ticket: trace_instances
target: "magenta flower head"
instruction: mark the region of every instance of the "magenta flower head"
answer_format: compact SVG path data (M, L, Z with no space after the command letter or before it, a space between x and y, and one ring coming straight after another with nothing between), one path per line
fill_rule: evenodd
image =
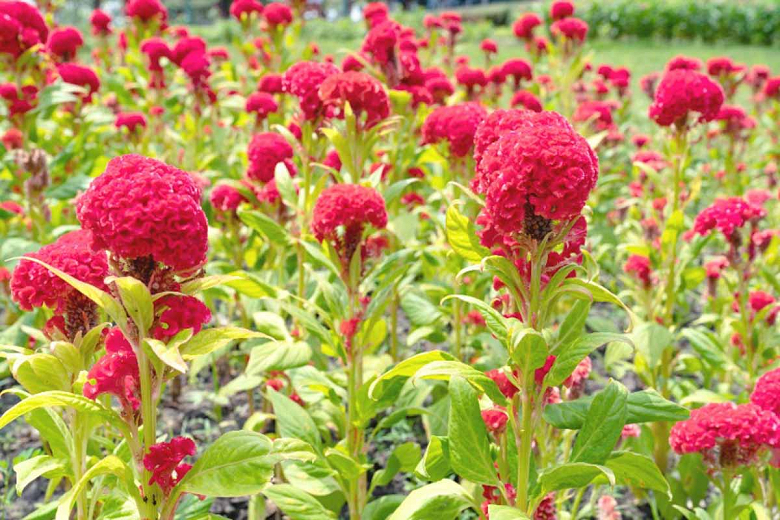
M175 486L193 466L182 462L185 457L195 455L196 451L195 443L191 439L183 437L175 437L171 441L158 443L149 447L149 452L144 457L143 461L144 467L151 472L150 484L157 482L165 496L169 495Z
M47 42L49 31L42 15L36 7L26 1L0 1L0 54L7 54L17 59L21 54L37 44L43 44Z
M254 14L258 16L263 13L263 5L256 0L233 0L233 1L230 7L230 15L240 22L248 20L248 18Z
M90 102L94 93L98 91L100 87L100 82L94 70L85 66L72 63L63 63L57 67L57 72L63 81L67 83L83 87L88 91L83 98L84 102Z
M464 157L473 149L475 133L479 124L488 116L485 108L477 102L466 102L455 105L438 107L426 118L422 128L423 144L445 141L449 143L449 152L456 157Z
M111 159L102 175L93 180L86 192L80 196L76 204L77 217L84 228L92 231L97 246L107 249L116 257L127 260L150 258L177 271L188 271L199 267L206 261L207 241L207 221L201 206L201 192L190 175L162 162L138 155L126 155Z
M370 75L362 72L343 72L327 77L319 89L319 98L326 107L333 107L337 114L343 114L345 106L348 102L353 112L359 119L364 112L366 117L365 128L371 128L390 114L390 105L388 96L382 84Z
M49 36L47 44L47 49L53 57L61 61L69 61L74 59L79 48L83 45L84 41L81 32L74 27L61 27L52 31Z
M319 89L327 77L341 72L336 66L330 63L321 63L309 61L297 62L283 74L282 85L284 92L294 95L299 99L301 111L305 119L312 120L324 115L324 107L319 95Z
M649 117L661 126L694 124L700 121L711 121L717 116L724 101L724 91L720 85L705 75L691 70L678 69L666 72L655 90L655 98L649 109ZM695 120L690 120L694 113L699 115Z
M248 147L247 152L249 164L247 172L247 176L251 179L262 183L266 183L274 179L275 169L278 163L283 162L292 176L295 172L295 167L291 160L294 154L292 146L282 135L271 132L266 132L254 135Z
M125 11L128 17L145 23L155 19L161 24L167 22L168 12L166 8L160 0L130 0L126 5Z
M111 17L104 11L100 9L94 9L90 16L90 23L92 27L92 34L96 36L106 36L112 33L110 25L112 21Z
M105 353L90 370L87 376L87 382L82 389L85 397L94 400L100 395L105 394L113 395L118 399L124 410L137 410L140 406L140 379L138 362L132 347L119 328L113 328L107 333L105 341Z
M115 126L118 129L125 128L132 134L141 129L146 128L147 122L145 115L141 112L121 112L116 115Z

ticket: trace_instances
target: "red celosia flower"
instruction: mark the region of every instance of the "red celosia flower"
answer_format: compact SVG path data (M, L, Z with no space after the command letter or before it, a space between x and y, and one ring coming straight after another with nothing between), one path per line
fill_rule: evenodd
M553 23L550 28L551 33L555 36L561 37L568 41L579 43L582 43L586 38L589 28L587 23L580 19L572 17L561 19Z
M50 54L63 61L68 61L74 59L78 50L84 43L83 38L80 31L74 27L61 27L52 31L49 36L47 44L47 49Z
M758 379L750 396L750 402L756 406L762 409L773 413L780 417L780 368L777 368L764 374Z
M735 139L739 139L744 137L745 131L755 128L757 122L746 114L745 110L738 106L723 104L714 119L723 123L723 132Z
M342 164L339 156L337 150L330 150L326 155L325 159L321 162L325 165L337 171L341 171Z
M486 372L486 376L495 382L500 392L508 399L512 399L519 390L508 378L504 371L498 369L494 369Z
M508 419L508 415L503 407L495 406L495 407L481 411L482 418L489 432L496 436L501 434L505 430Z
M780 76L776 76L768 79L765 84L763 94L768 98L776 98L780 97Z
M263 15L267 23L272 27L285 26L293 22L293 13L290 7L285 4L278 2L273 2L266 5L263 11Z
M278 111L278 104L275 100L272 94L265 92L255 92L248 97L246 101L245 108L248 113L254 113L256 116L258 121L262 121L271 113Z
M149 71L159 72L162 71L161 59L165 58L172 61L173 59L171 50L166 42L160 38L156 37L152 37L143 41L140 48L141 52L147 55L149 62Z
M97 245L107 249L119 257L129 259L149 256L176 270L188 270L201 265L205 262L207 246L207 221L200 204L200 191L189 174L156 160L136 155L126 155L111 159L102 175L93 180L86 192L77 200L76 209L78 218L84 228L92 231Z
M194 297L190 296L167 295L155 301L155 310L164 309L160 315L152 332L153 336L159 340L166 340L186 329L192 329L193 335L197 334L205 324L211 320L211 312L201 301Z
M90 19L90 23L92 27L92 34L104 36L111 34L110 24L112 20L110 16L104 11L100 9L95 9L91 14Z
M387 5L383 2L369 2L363 9L363 16L370 27L374 27L387 19L389 13Z
M506 79L506 75L501 66L496 66L490 68L487 73L487 79L489 83L496 85L501 85L505 83Z
M16 58L35 45L46 43L49 31L42 15L34 5L23 1L5 1L0 3L0 54L8 54Z
M639 82L641 90L648 96L651 100L655 98L656 85L661 75L657 72L653 72L640 78Z
M552 3L550 10L550 17L554 20L560 20L568 17L573 16L575 10L573 4L567 0L559 0Z
M384 200L380 194L374 189L352 184L336 184L324 190L315 203L311 228L314 235L320 241L327 240L332 243L335 249L339 252L343 265L348 265L362 238L364 229L368 226L378 229L383 229L387 224L387 213Z
M107 393L116 396L125 410L137 410L140 405L140 381L139 368L136 356L130 344L124 336L119 328L113 328L107 334L105 340L105 353L90 370L87 375L87 381L83 388L83 395L90 399L95 400L99 395Z
M23 215L24 211L23 207L19 204L17 202L8 200L9 201L4 201L0 202L0 208L8 212L13 213L19 215Z
M403 195L400 200L402 204L408 207L413 207L425 204L425 200L423 196L418 193L414 192L410 192Z
M359 59L355 53L351 53L346 55L342 61L341 66L342 71L346 72L351 71L360 71L364 69L364 63Z
M427 117L422 127L423 144L439 142L445 140L449 142L449 152L457 157L463 157L472 149L474 142L474 136L478 126L488 114L485 108L477 102L468 102L455 105L438 107Z
M145 115L141 112L129 112L125 113L118 113L115 120L115 128L127 128L130 133L134 133L139 128L145 128L147 124Z
M274 73L267 73L258 81L258 91L273 94L283 93L282 75Z
M581 388L584 384L585 380L588 378L592 368L592 363L589 357L586 357L580 362L572 373L563 383L564 386L571 389Z
M557 114L526 112L525 117L526 122L521 131L505 133L485 150L478 165L478 175L472 183L486 191L486 214L491 218L497 229L504 233L526 232L535 237L537 226L545 227L543 222L536 222L535 217L551 220L569 220L579 216L590 192L595 185L598 177L598 159L584 138L575 132L565 119Z
M652 150L641 150L636 152L632 158L632 162L636 162L645 164L657 171L659 171L668 166L666 159L662 154Z
M239 190L228 184L218 184L211 192L210 197L210 201L215 210L222 212L232 212L236 210L242 202L246 202L246 199Z
M723 256L718 256L704 264L704 267L706 271L706 275L709 279L716 280L720 278L722 270L726 268L730 264L727 258Z
M284 387L284 381L280 379L271 379L266 382L266 386L278 392L279 391Z
M125 11L128 17L133 18L142 22L148 22L154 19L163 24L167 19L168 14L167 10L160 0L130 0L126 5Z
M467 325L472 325L478 327L483 327L486 325L486 321L480 312L475 310L470 310L463 318L462 322Z
M446 98L454 93L454 88L448 77L440 77L436 76L426 80L425 87L430 93L433 99L436 103L443 104Z
M709 75L717 77L732 75L741 72L745 71L745 67L746 66L734 63L729 57L717 57L707 60L707 70Z
M770 70L767 66L760 64L755 64L751 69L746 78L746 81L750 84L752 88L756 91L760 90L770 76Z
M516 37L520 39L529 40L532 38L534 28L542 24L542 19L535 13L524 13L513 25L513 31Z
M699 121L710 121L716 117L724 100L724 92L720 85L701 73L688 70L673 70L665 73L656 90L654 100L649 109L649 117L662 126L693 124ZM695 121L689 121L691 113L697 113L700 117Z
M498 52L498 49L496 41L492 39L487 38L482 41L480 45L480 49L484 52L490 54L494 54Z
M332 75L325 79L319 88L319 98L326 107L333 107L336 111L335 115L343 115L344 108L347 102L358 119L365 113L365 129L371 128L379 122L387 118L390 112L390 104L386 91L380 82L368 74L361 72L343 72Z
M230 7L230 13L237 21L242 21L242 17L247 18L253 14L261 15L263 11L263 5L256 0L233 0L233 1Z
M516 107L521 107L534 112L542 112L542 106L538 98L530 91L522 90L514 94L510 102L511 106Z
M578 106L572 118L575 122L589 122L594 125L597 130L604 130L612 127L613 121L611 107L608 102L597 100L586 100Z
M23 141L24 137L22 133L19 129L15 128L9 128L0 138L0 140L3 144L7 150L11 150L21 148L23 145Z
M649 258L640 255L632 254L628 259L624 267L624 272L633 276L642 283L644 287L649 288L652 284L652 268Z
M190 54L205 55L207 50L207 43L202 37L184 37L179 40L171 50L171 58L177 65L182 66L184 61Z
M294 154L292 147L286 139L280 134L269 132L254 135L248 147L247 152L249 163L247 176L252 179L264 183L268 182L274 178L276 165L281 162L287 166L290 175L294 174L295 170L291 160Z
M634 145L638 148L642 148L651 141L650 135L642 134L637 134L632 136L631 140Z
M401 26L393 20L388 19L372 27L367 34L362 45L362 51L372 56L375 61L381 65L385 65L394 61L396 53L396 47L400 37Z
M502 66L503 72L508 76L512 77L514 81L514 86L516 90L523 79L529 81L533 78L531 65L525 60L518 58L514 58L506 61Z
M303 115L307 120L313 120L325 114L323 106L319 96L319 88L327 77L340 72L334 64L305 61L296 63L284 73L282 80L284 91L298 97Z
M542 385L546 376L552 368L554 364L556 359L556 355L551 355L546 358L544 365L534 371L534 380L537 385Z
M765 410L753 404L712 403L693 411L689 419L678 423L672 427L669 438L670 446L679 454L702 452L705 462L723 467L732 468L736 466L753 464L760 450L766 447L780 447L780 418L773 413Z
M678 55L673 58L667 63L666 68L667 71L678 70L700 71L703 66L701 61L695 58L687 57L682 55Z
M57 241L25 256L41 261L68 274L81 281L105 290L104 279L107 275L108 267L106 253L92 250L93 238L89 231L77 230L63 235ZM47 306L61 313L70 311L69 304L73 296L80 294L66 282L40 264L22 259L14 270L10 285L12 297L22 309L28 311L35 307Z
M195 455L196 447L193 440L185 437L175 437L171 441L158 443L149 447L149 451L143 458L144 467L152 473L149 484L157 483L166 497L171 491L186 474L192 466L181 461L186 457Z
M255 190L255 194L259 201L273 205L282 199L276 185L275 179L273 179L264 185L259 191Z
M636 424L626 424L623 428L621 434L621 438L624 440L628 438L637 438L641 435L641 431L640 427Z
M731 240L736 230L752 220L762 218L765 214L765 210L750 204L738 197L723 199L718 199L696 217L694 224L694 232L706 236L711 230L716 229L721 231L727 240Z
M458 68L455 73L456 79L459 85L466 87L469 96L475 91L477 87L484 87L488 81L484 71L477 68L471 68L465 65Z
M84 101L88 102L92 99L92 95L100 88L100 82L96 74L91 68L73 63L64 63L57 66L57 72L64 82L80 86L88 89L88 93L84 97Z

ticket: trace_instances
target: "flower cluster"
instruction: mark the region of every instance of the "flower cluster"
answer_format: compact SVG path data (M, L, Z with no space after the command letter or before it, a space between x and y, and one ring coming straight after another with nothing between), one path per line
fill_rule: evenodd
M474 102L468 102L455 105L438 107L426 118L422 128L423 143L437 143L443 141L448 141L450 153L457 157L465 157L473 148L475 134L479 125L487 116L487 112L481 104Z
M336 109L334 115L343 114L344 108L347 103L358 118L365 113L365 128L370 128L389 116L390 110L390 104L386 91L380 82L366 73L352 71L332 75L325 79L319 88L319 96L323 104Z
M273 179L277 164L283 163L291 174L295 174L295 169L291 160L293 156L293 148L281 134L270 132L253 135L247 150L249 165L246 175L251 179L263 183L267 183Z
M144 456L143 465L151 474L149 484L157 483L167 498L171 491L191 468L191 464L183 463L184 457L196 455L196 447L193 440L185 437L175 437L171 441L158 443L149 447L149 452Z
M83 391L84 396L94 400L102 394L109 394L116 397L124 410L137 410L140 405L140 381L139 368L136 356L129 342L118 328L112 328L105 337L105 353L90 370L87 376L87 382L84 386Z
M701 121L710 121L717 117L719 111L724 101L724 92L720 85L701 73L688 69L675 69L666 72L655 90L655 98L649 109L649 117L662 126L668 126L672 125L683 126ZM691 120L692 114L698 114L697 120Z

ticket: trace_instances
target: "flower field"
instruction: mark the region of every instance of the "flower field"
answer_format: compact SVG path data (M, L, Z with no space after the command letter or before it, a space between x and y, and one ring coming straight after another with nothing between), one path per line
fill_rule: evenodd
M53 3L0 0L0 509L2 519L532 520L625 519L763 520L780 518L780 300L780 233L778 167L780 160L780 63L745 63L728 54L703 60L656 46L634 43L633 58L605 50L569 0L530 6L502 37L467 40L474 22L453 11L426 15L418 25L405 25L381 2L364 5L360 39L337 48L308 35L304 3L231 2L233 36L217 46L199 35L203 28L172 25L160 0L130 0L115 18L97 8L86 31L60 24Z

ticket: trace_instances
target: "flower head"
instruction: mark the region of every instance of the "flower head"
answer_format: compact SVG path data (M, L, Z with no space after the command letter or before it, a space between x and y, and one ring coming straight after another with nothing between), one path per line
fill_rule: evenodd
M157 340L166 340L186 329L192 329L192 335L198 334L203 326L211 320L211 312L201 301L191 296L167 295L155 301L155 307L156 311L162 310L152 333Z
M490 432L496 435L502 434L506 427L508 420L508 416L504 408L498 406L492 407L494 408L483 410L481 413L482 418L489 432Z
M513 31L516 37L520 39L528 40L532 38L534 29L538 26L542 24L542 19L535 13L524 13L513 25Z
M126 155L111 159L102 175L93 180L86 192L79 197L76 204L77 217L84 228L92 231L97 246L107 249L120 258L133 259L148 256L176 270L188 270L202 265L205 261L207 246L207 222L200 203L200 191L190 175L162 162L137 155Z
M100 88L100 82L96 74L91 68L73 63L64 63L57 66L57 72L64 82L87 88L88 92L84 97L84 101L88 102L92 99L92 95Z
M195 455L196 447L193 440L185 437L175 437L171 441L158 443L149 447L149 451L143 458L144 467L152 473L148 484L158 483L164 494L168 496L177 483L182 479L191 468L191 465L181 462L185 457Z
M579 18L569 17L558 20L553 23L550 28L551 33L555 36L563 38L565 40L580 44L585 40L589 29L588 24Z
M519 90L512 97L510 103L512 107L520 107L535 112L542 112L542 105L538 98L532 93L526 90Z
M281 134L270 132L253 135L247 150L249 165L247 172L247 177L265 184L274 178L276 165L283 162L291 175L295 172L294 166L291 160L294 154L292 146Z
M438 107L427 117L422 127L423 144L436 143L442 141L449 141L449 150L455 157L462 157L469 153L473 146L475 134L478 126L487 116L487 111L482 105L476 102L467 102L455 105Z
M566 0L557 0L551 5L550 12L550 17L554 20L560 20L568 17L573 16L575 10L574 6L570 1Z
M90 16L90 23L92 27L92 34L104 36L111 34L110 24L112 20L110 16L104 11L100 9L94 9Z
M773 413L780 417L780 368L777 368L764 374L758 379L750 396L750 402L762 409Z
M23 1L16 0L0 2L0 54L8 54L17 59L21 54L36 45L45 43L48 38L49 30L39 10L34 5Z
M74 27L59 27L50 33L47 44L47 49L51 55L63 61L68 61L74 59L79 48L83 45L84 41L81 32Z
M284 91L298 97L303 115L308 120L316 119L324 114L324 108L319 96L319 89L326 78L340 72L336 66L330 63L320 63L308 61L296 63L285 72L282 79L282 85Z
M511 399L519 390L509 379L503 370L493 369L486 372L487 377L488 377L495 382L499 390L507 399Z
M268 73L261 77L258 83L258 91L273 94L278 94L284 92L283 85L283 76L280 74L272 73Z
M272 27L286 26L292 23L293 17L292 9L286 4L279 2L273 2L266 5L263 11L263 15L267 23Z
M714 229L720 230L728 241L732 239L736 230L752 220L762 218L765 214L765 210L750 204L738 196L724 199L718 199L711 205L702 211L696 218L694 222L694 232L701 235L706 235Z
M130 133L134 133L137 129L146 127L147 123L145 115L141 112L123 112L117 114L115 121L115 128L127 128Z
M702 121L710 121L716 117L724 100L724 92L720 85L701 73L689 70L673 70L665 73L655 91L655 98L649 109L649 117L662 126L677 125ZM693 113L699 114L696 121L688 121Z
M390 105L387 93L380 82L368 74L361 72L341 72L330 76L325 79L319 88L319 97L324 105L336 109L338 113L343 113L346 104L349 103L351 109L358 119L365 113L365 128L370 128L389 116L390 110Z
M232 212L236 210L242 202L246 202L246 199L239 190L228 184L219 184L211 191L210 198L210 202L217 212Z
M249 113L254 113L261 122L264 119L271 113L277 112L278 108L278 104L274 98L273 95L266 92L256 92L248 96L245 105L245 110Z
M172 51L166 42L162 39L158 37L153 37L143 41L140 48L141 52L147 56L149 63L149 70L152 71L158 72L162 71L162 65L159 61L163 58L173 61L173 55Z
M253 14L260 15L263 11L263 5L256 0L233 0L233 1L230 7L230 13L236 20L240 21L249 17Z
M105 341L105 353L90 370L87 376L87 382L82 389L85 397L94 400L100 395L108 393L117 397L123 408L137 410L140 405L140 381L139 368L136 356L131 346L119 328L113 328L107 333Z
M166 8L160 0L131 0L126 4L125 11L128 17L132 18L145 23L155 19L160 23L166 22L168 16L168 12Z
M679 70L700 71L703 66L702 62L698 59L680 55L673 57L667 64L666 67L666 71Z

